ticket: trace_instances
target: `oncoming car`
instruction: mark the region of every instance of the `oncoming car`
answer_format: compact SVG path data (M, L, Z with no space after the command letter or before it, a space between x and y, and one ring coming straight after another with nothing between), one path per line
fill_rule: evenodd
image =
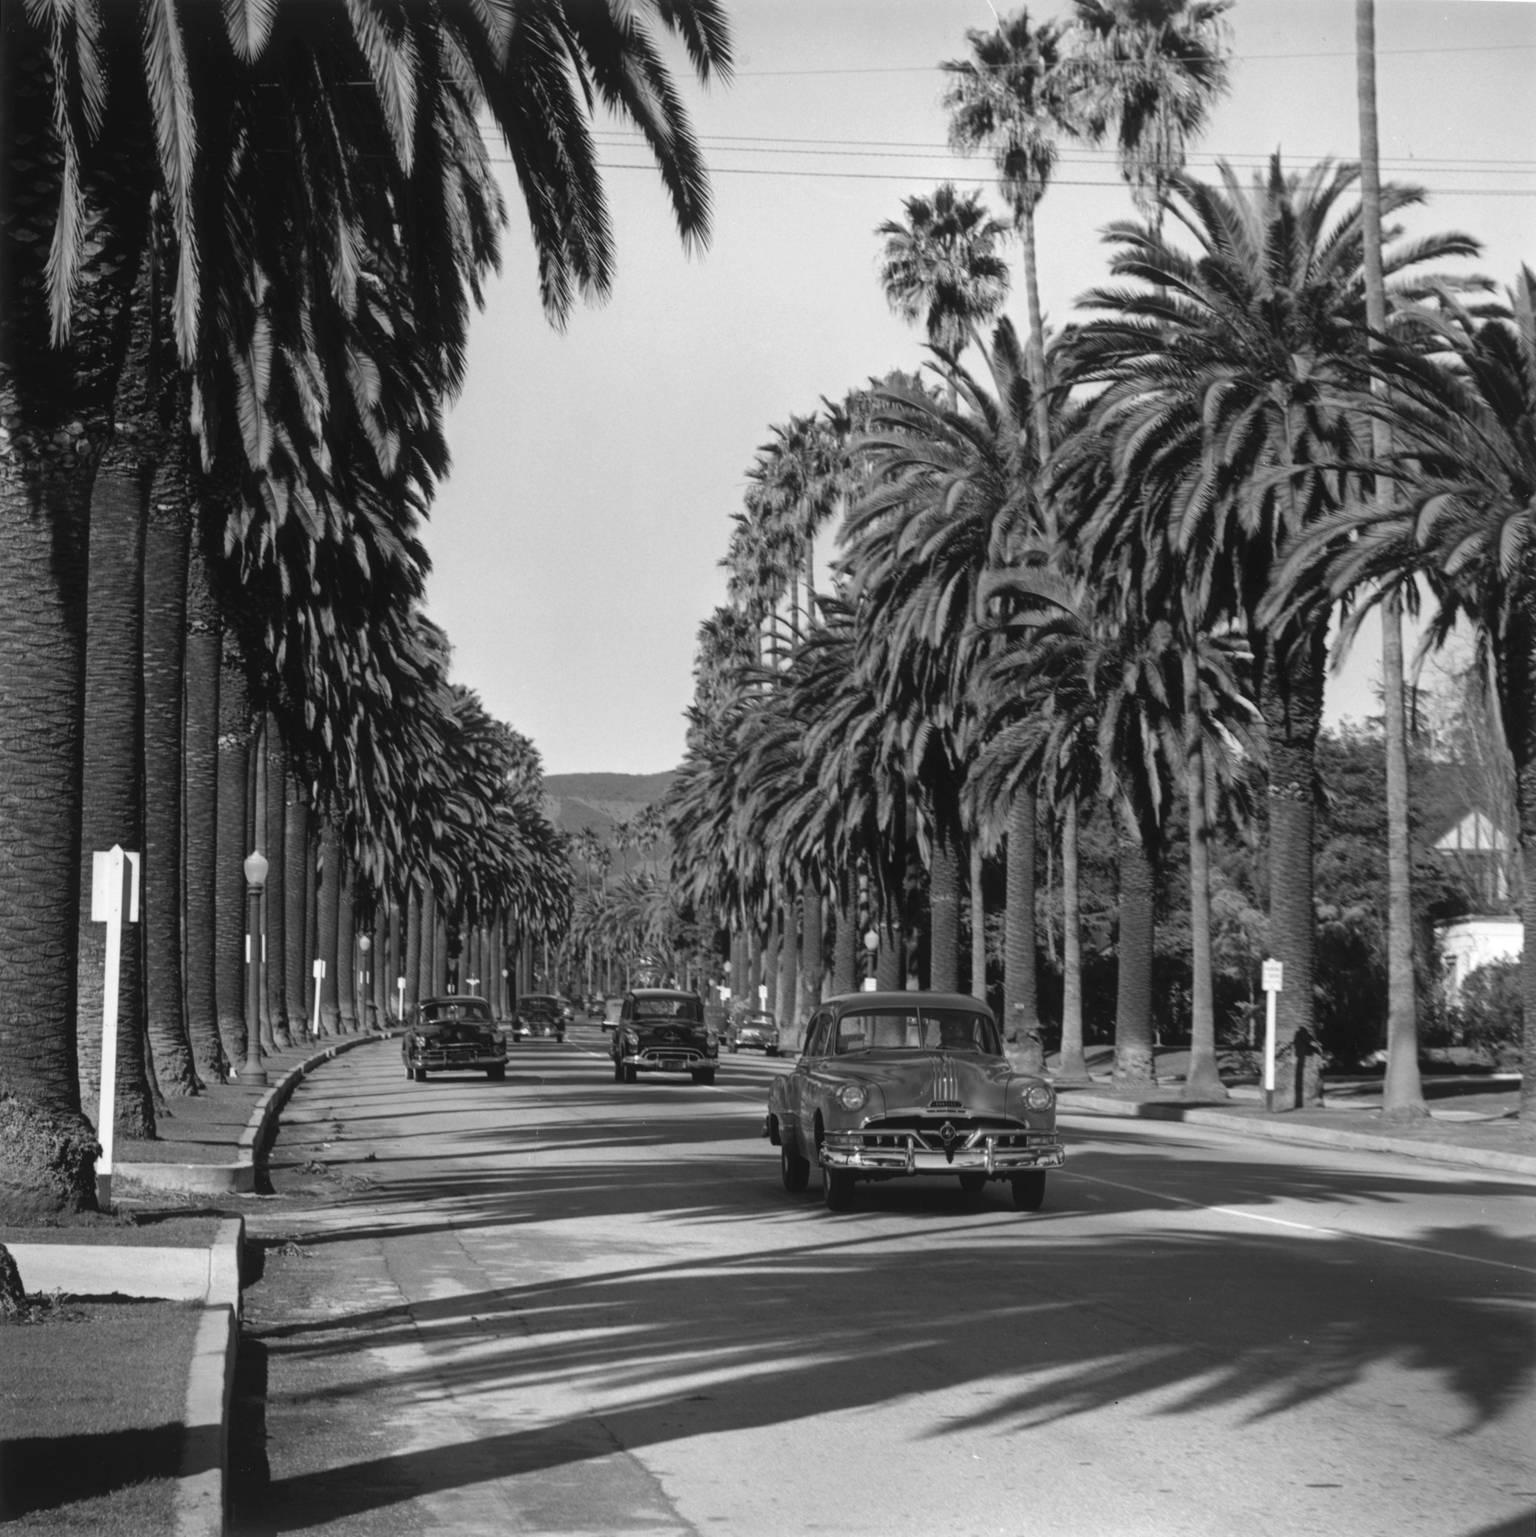
M733 1053L749 1048L762 1050L768 1056L777 1056L780 1049L780 1032L774 1016L771 1012L758 1010L745 1012L732 1017L726 1028L725 1041L728 1050Z
M1056 1128L1056 1094L1046 1078L1015 1072L1005 1058L998 1028L989 1010L973 998L958 994L867 992L838 996L820 1005L806 1027L804 1048L792 1071L772 1081L763 1133L780 1149L782 1183L791 1194L805 1190L812 1165L822 1169L824 1202L830 1210L847 1209L856 1182L926 1174L955 1177L966 1193L979 1193L990 1180L1008 1181L1016 1208L1033 1212L1044 1202L1046 1171L1064 1164L1064 1151Z
M425 1080L429 1071L483 1071L493 1080L505 1079L506 1043L502 1032L496 1027L488 1001L470 994L421 999L401 1043L406 1075L419 1082Z
M562 999L555 995L539 994L526 994L518 1000L514 1028L514 1039L552 1039L558 1042L564 1042L566 1031L566 1018Z
M695 1083L706 1084L714 1082L718 1052L717 1040L705 1023L702 999L690 992L657 988L637 988L625 993L621 1013L611 1039L614 1081L634 1083L639 1072L688 1072Z

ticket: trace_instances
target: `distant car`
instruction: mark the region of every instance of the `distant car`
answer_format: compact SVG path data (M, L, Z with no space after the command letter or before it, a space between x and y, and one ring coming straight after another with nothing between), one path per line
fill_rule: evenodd
M751 1011L731 1018L726 1027L724 1040L728 1050L733 1053L746 1049L759 1049L769 1056L777 1056L780 1050L780 1032L774 1015L767 1011Z
M624 999L621 995L610 997L603 1000L598 1011L600 1015L602 1029L607 1032L616 1029L623 1012Z
M429 1072L458 1071L483 1071L493 1080L505 1079L506 1040L494 1021L488 1001L472 995L457 995L420 1000L401 1043L406 1075L418 1082L426 1080Z
M713 1031L705 1024L703 1004L698 995L684 991L656 988L636 988L623 995L619 1020L613 1032L611 1048L614 1082L634 1083L639 1072L688 1072L695 1083L706 1084L714 1082L719 1047Z
M563 1043L566 1033L566 1017L564 1001L556 995L526 994L517 1001L514 1029L514 1039L551 1039Z
M782 1182L791 1194L805 1190L813 1164L823 1170L823 1199L830 1210L844 1210L851 1202L855 1181L918 1175L953 1175L966 1193L979 1193L989 1180L1008 1180L1016 1208L1033 1212L1043 1203L1047 1170L1064 1164L1064 1151L1057 1131L1055 1092L1046 1078L1014 1072L1005 1058L997 1025L986 1006L965 995L910 992L864 992L837 996L820 1005L807 1025L804 1048L792 1071L771 1082L763 1133L780 1149Z

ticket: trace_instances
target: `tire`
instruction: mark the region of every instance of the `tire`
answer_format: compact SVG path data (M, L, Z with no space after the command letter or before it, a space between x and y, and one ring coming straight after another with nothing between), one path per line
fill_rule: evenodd
M854 1181L853 1175L845 1170L823 1167L823 1204L829 1212L845 1212L853 1205Z
M1011 1181L1013 1200L1016 1209L1022 1211L1035 1211L1040 1209L1044 1202L1046 1178L1044 1171L1032 1171L1013 1175Z
M504 1081L505 1077L505 1065L486 1068L486 1073L489 1080L496 1081Z
M728 1049L730 1053L734 1054L738 1053L740 1049L738 1044L734 1041L728 1044Z
M615 1083L621 1083L625 1081L623 1066L616 1057L613 1061L613 1079Z
M984 1190L987 1183L987 1177L985 1173L975 1172L966 1172L959 1175L959 1183L961 1191L968 1196L976 1196Z
M715 1080L715 1068L694 1071L691 1076L693 1081L696 1085L712 1085Z
M623 1064L622 1069L624 1083L632 1084L637 1081L637 1068L632 1064Z
M779 1047L767 1047L765 1050L765 1055L771 1057L777 1057L779 1054Z
M412 1067L411 1072L412 1079L418 1083L427 1081L427 1070L423 1067Z
M411 1066L408 1062L404 1064L404 1072L407 1079L414 1079L414 1073Z
M794 1152L786 1145L781 1143L781 1177L784 1189L791 1194L803 1194L809 1183L810 1166L809 1161Z

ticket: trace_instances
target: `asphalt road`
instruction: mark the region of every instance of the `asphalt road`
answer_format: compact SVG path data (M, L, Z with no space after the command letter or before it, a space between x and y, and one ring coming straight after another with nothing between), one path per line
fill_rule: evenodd
M662 1078L614 1085L597 1028L577 1027L566 1045L518 1045L504 1084L463 1076L408 1083L394 1042L360 1048L325 1065L295 1093L273 1154L274 1191L247 1218L263 1273L248 1290L235 1459L236 1532L402 1533L1036 1534L1040 1537L1315 1537L1531 1537L1536 1530L1536 1191L1516 1178L1326 1150L1248 1143L1196 1128L1068 1118L1068 1169L1050 1177L1045 1209L1018 1215L1001 1184L970 1204L948 1180L861 1186L857 1209L843 1216L780 1189L776 1152L758 1135L769 1076L787 1064L729 1056L713 1088Z

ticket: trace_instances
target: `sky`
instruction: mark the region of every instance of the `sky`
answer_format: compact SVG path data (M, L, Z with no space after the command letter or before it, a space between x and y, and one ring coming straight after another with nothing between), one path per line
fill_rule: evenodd
M466 387L447 418L453 469L441 487L425 540L433 561L427 608L454 644L453 676L539 749L546 773L656 773L681 762L698 627L726 597L722 560L755 454L776 425L926 356L920 336L889 311L878 281L881 222L901 217L904 199L948 181L985 190L998 217L1005 217L985 160L949 151L939 61L966 56L965 30L996 25L988 0L725 0L733 31L734 79L701 87L678 55L670 57L712 176L714 237L702 253L682 249L660 181L633 137L607 118L597 124L617 246L615 292L602 306L577 306L562 334L542 316L524 214L500 144L493 148L511 215L501 267L472 326ZM1376 0L1378 99L1383 179L1419 184L1431 197L1404 219L1410 234L1461 229L1484 243L1479 269L1504 285L1536 257L1536 133L1529 95L1536 72L1536 0ZM1249 169L1279 150L1289 168L1358 153L1353 0L1237 0L1232 10L1232 88L1190 156L1191 170L1211 175L1217 157ZM1067 323L1076 297L1105 276L1101 227L1132 210L1110 154L1067 146L1037 220L1042 298L1048 326ZM1377 638L1368 628L1328 688L1329 719L1376 714ZM1016 278L1006 312L1025 330L1017 244L1009 245ZM1031 17L1067 20L1067 0L1041 0Z

